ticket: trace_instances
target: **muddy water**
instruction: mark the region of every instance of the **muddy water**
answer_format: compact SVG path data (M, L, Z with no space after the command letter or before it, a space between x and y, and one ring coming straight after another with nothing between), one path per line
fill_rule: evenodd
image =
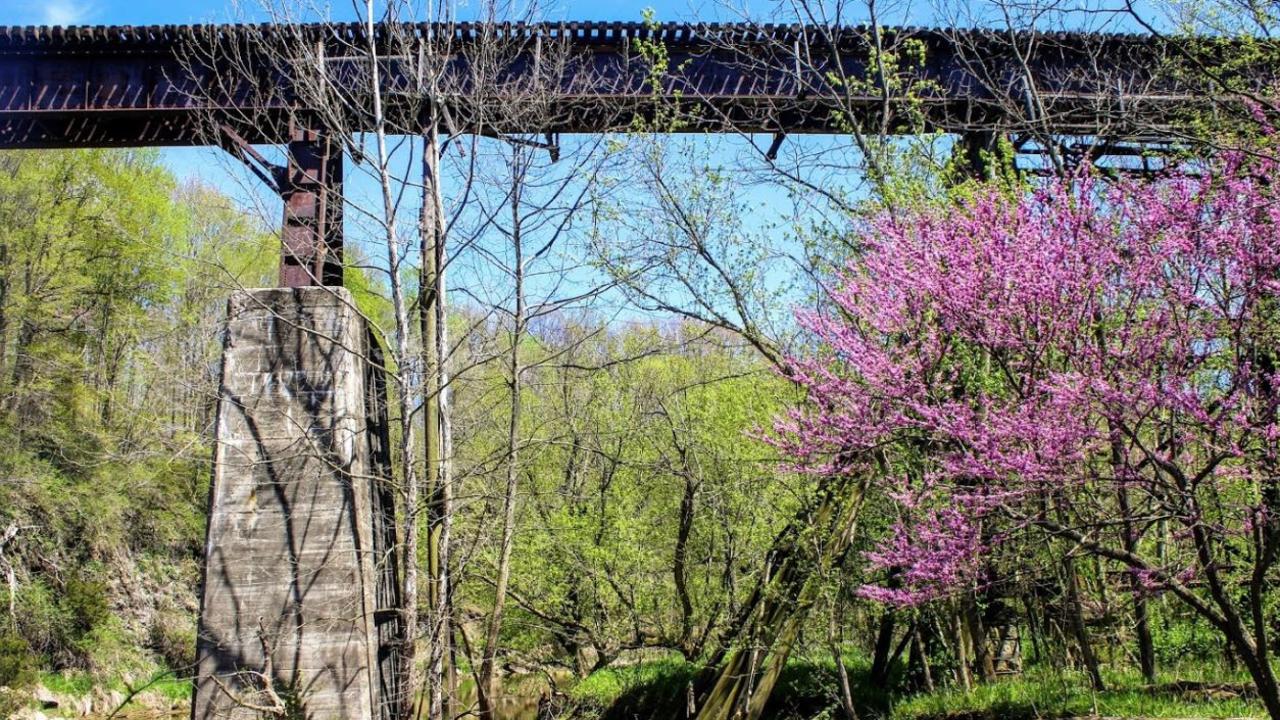
M537 720L537 714L539 702L539 697L534 697L504 695L498 699L495 709L496 720Z
M495 720L538 720L538 696L529 697L513 695L499 697L497 704ZM142 708L135 710L124 709L114 716L116 720L174 720L178 718L188 718L190 714L189 708L176 709L171 711L160 711ZM109 715L91 715L86 717L90 720L105 720Z
M537 674L509 676L503 680L503 694L498 697L495 709L495 720L537 720L540 701L549 691L549 685L544 675ZM171 720L190 717L190 707L183 703L169 710L159 710L139 705L122 709L114 716L116 720ZM476 701L473 683L468 682L463 685L459 698L462 708L473 708ZM87 716L91 720L106 720L106 713ZM570 675L566 672L563 677L556 677L557 682L563 685Z
M538 697L504 696L498 699L495 720L538 720ZM185 708L168 711L160 711L149 709L123 710L114 716L116 720L174 720L178 718L189 718L190 710ZM109 715L89 715L87 720L105 720Z
M502 693L498 697L495 705L495 720L538 720L539 701L550 692L550 686L545 676L540 674L521 674L505 677L502 682ZM460 690L459 699L463 708L474 707L476 700L474 683L466 682ZM570 677L569 673L554 672L555 680L563 689Z

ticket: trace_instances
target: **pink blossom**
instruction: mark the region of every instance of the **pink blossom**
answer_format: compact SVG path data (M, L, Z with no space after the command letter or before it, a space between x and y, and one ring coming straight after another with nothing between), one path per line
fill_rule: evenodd
M1257 348L1280 340L1262 330L1280 316L1280 198L1271 164L1231 156L1204 176L1106 184L1088 176L1057 182L1017 197L991 188L960 204L873 219L865 228L864 251L839 275L831 312L801 311L798 322L820 342L813 354L792 358L796 378L812 402L777 419L769 440L785 453L792 469L820 475L852 471L846 459L884 452L892 469L881 485L903 517L866 557L872 568L895 568L900 587L863 587L865 597L896 603L925 602L975 582L987 548L978 528L1030 527L1052 506L1075 523L1087 523L1087 499L1121 486L1181 526L1175 540L1200 523L1198 493L1214 488L1216 501L1242 503L1234 518L1274 518L1250 489L1267 479L1280 454L1276 373L1257 363ZM1144 586L1165 574L1138 566Z

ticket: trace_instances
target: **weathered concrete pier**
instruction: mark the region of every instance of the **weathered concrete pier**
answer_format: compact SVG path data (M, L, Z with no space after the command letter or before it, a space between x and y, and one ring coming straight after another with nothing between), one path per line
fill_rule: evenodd
M224 351L198 648L198 678L192 718L257 718L263 708L305 708L307 718L384 718L384 706L394 702L396 568L390 502L385 481L387 444L380 356L347 291L337 286L248 290L230 299Z

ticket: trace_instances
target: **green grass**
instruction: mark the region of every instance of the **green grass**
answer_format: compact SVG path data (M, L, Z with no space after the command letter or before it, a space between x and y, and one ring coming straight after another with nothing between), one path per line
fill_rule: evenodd
M873 686L867 679L867 663L852 657L847 661L861 720L1024 720L1095 716L1125 718L1263 718L1265 713L1257 700L1236 695L1232 690L1251 687L1246 675L1226 672L1216 665L1194 665L1163 672L1155 687L1148 687L1136 672L1106 672L1107 691L1093 694L1083 673L1034 666L1022 675L1004 678L992 684L978 684L970 691L954 688L895 697L891 688ZM702 668L673 656L605 669L573 685L568 692L573 702L574 719L637 720L683 717L688 685ZM836 702L836 671L831 658L794 658L784 670L765 716L769 720L840 717ZM42 674L40 681L56 694L87 695L96 685L91 674ZM145 690L173 701L190 697L191 681L167 676L157 680ZM125 692L124 683L117 680L96 686ZM1187 682L1208 684L1207 689L1175 685Z
M190 699L192 692L192 681L188 678L179 678L171 676L167 676L158 680L147 689L147 691L156 693L171 701Z
M575 700L603 707L614 704L627 693L642 689L652 693L669 690L673 693L683 692L684 688L700 668L677 657L673 657L630 665L607 668L592 674L575 685L568 694Z
M1154 688L1147 688L1134 673L1109 673L1104 679L1109 689L1100 693L1091 692L1087 678L1080 673L1055 671L1041 668L1032 670L1021 676L1003 679L993 684L977 685L970 691L953 688L904 698L894 705L889 717L893 720L1005 719L1055 718L1093 716L1137 718L1231 718L1264 717L1263 707L1255 700L1230 696L1221 692L1197 693L1178 692L1167 686L1178 678L1164 676ZM1224 682L1224 678L1214 677L1211 682ZM1239 679L1231 678L1232 684L1239 684Z
M675 656L633 664L608 668L596 672L574 685L568 693L575 707L575 714L571 717L600 718L604 720L682 717L688 684L699 671L699 667Z
M1260 718L1266 716L1259 701L1233 692L1250 687L1247 676L1225 672L1214 666L1191 666L1162 674L1155 687L1148 687L1136 672L1110 672L1105 675L1108 691L1093 694L1085 674L1042 667L1029 669L1025 674L975 686L971 691L947 687L936 692L894 696L892 689L873 685L867 680L867 663L851 658L847 661L861 720L1022 720L1095 716L1125 718ZM568 693L574 701L575 717L607 720L682 717L688 684L700 667L673 657L598 671L575 685ZM794 718L840 717L836 698L837 678L831 658L793 659L783 673L766 712L766 720L790 720ZM1210 685L1202 689L1174 684L1188 681Z
M83 696L91 693L95 688L99 688L127 693L128 689L123 680L118 678L105 681L97 680L91 673L56 673L48 672L39 674L39 682L55 694L74 696ZM154 676L136 679L132 684L136 688L146 683L147 687L140 692L157 694L171 701L191 698L192 684L190 678L178 678L170 674L158 677L148 684Z
M594 673L571 688L569 694L574 703L574 718L600 718L604 720L627 720L684 717L689 685L702 668L677 656L609 668ZM830 716L836 707L837 676L834 662L830 657L820 658L793 658L784 668L766 711L766 718L773 720L805 719ZM869 667L865 661L849 657L846 663L853 681L863 689L856 691L861 717L883 717L890 697L884 688L872 688L865 680Z
M57 694L77 696L88 694L98 684L90 673L70 673L69 674L46 672L40 673L39 680L47 689Z

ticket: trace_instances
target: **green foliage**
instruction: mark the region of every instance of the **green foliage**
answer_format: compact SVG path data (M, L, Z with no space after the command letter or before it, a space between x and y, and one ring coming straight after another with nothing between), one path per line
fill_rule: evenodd
M61 629L76 636L84 637L108 621L111 616L107 603L106 586L101 582L79 578L72 578L66 584L62 591L59 602L64 620L61 624Z
M90 694L96 688L100 688L124 692L144 686L146 691L158 694L172 701L191 698L192 682L190 678L177 676L171 671L163 670L139 682L135 682L132 686L124 682L120 676L104 678L83 672L45 672L38 675L38 682L55 694L74 697Z
M1176 666L1189 662L1219 661L1223 655L1223 647L1220 633L1203 621L1193 617L1191 618L1173 618L1152 635L1157 658L1163 666Z
M763 567L780 529L814 493L813 480L779 470L773 451L756 437L777 413L796 402L794 389L724 326L767 344L771 321L785 324L792 296L768 282L785 253L749 221L750 203L727 169L713 166L692 145L662 140L644 148L657 191L680 203L678 217L640 216L635 246L615 236L626 207L599 203L601 267L645 304L709 321L611 326L593 317L541 316L524 342L526 411L521 421L521 484L508 613L499 644L507 661L571 669L586 677L569 691L578 718L682 717L693 684L721 643L733 641L731 622L755 588L767 584ZM207 447L225 298L234 287L272 284L278 241L208 188L179 187L149 152L0 154L0 448L0 526L21 528L4 556L14 562L18 585L11 628L0 632L0 686L30 685L39 669L54 692L81 694L158 662L179 675L194 664L195 627L191 603L203 537L208 479ZM860 655L847 660L861 717L1048 717L1080 714L1219 717L1259 715L1255 701L1142 687L1121 656L1107 677L1114 689L1094 695L1080 676L1037 667L1025 676L958 691L959 658L939 641L930 651L938 693L909 695L899 676L874 684ZM495 494L508 410L509 377L494 355L510 337L499 322L462 308L449 321L461 373L453 379L459 551L456 604L469 629L493 604ZM950 161L936 162L937 135L897 139L848 121L844 129L859 138L876 190L852 214L893 206L954 201L993 179L1011 194L1024 190L1011 170L1007 140L978 153L989 177L973 178L972 160L955 144ZM816 621L805 626L766 713L771 718L840 718L837 671ZM863 579L859 560L871 537L897 519L884 497L868 497L852 552L822 575L823 602L845 603L850 613L843 633L855 655L869 645L880 610L848 595ZM832 79L852 97L885 90L900 99L905 129L922 131L928 86L907 83L927 60L923 44L910 40L872 55L874 77ZM1198 623L1153 612L1157 655L1162 665L1189 672L1222 659L1221 637ZM359 308L379 328L391 324L385 289L353 248L344 276ZM989 388L1001 380L983 357L960 350L954 375L957 392ZM801 241L833 265L857 256L856 238L837 237L823 225ZM641 134L687 129L689 117L678 96L631 129ZM636 41L651 92L668 79L670 56L660 42ZM887 459L886 476L919 477L924 467L913 457ZM170 699L190 696L190 682L166 676L151 687ZM1049 549L1035 549L1034 563L1007 561L1020 574L1055 565ZM1086 596L1111 582L1104 568L1082 567ZM802 527L800 543L821 543L821 534ZM1053 637L1058 657L1071 641ZM814 260L815 278L831 268ZM300 693L284 692L295 711Z
M4 553L15 569L15 631L45 669L92 671L97 678L147 666L144 648L152 638L148 616L157 606L184 607L195 585L193 568L203 540L208 477L206 434L212 415L221 322L228 292L238 285L262 285L273 275L277 243L216 193L197 186L180 187L151 151L0 152L0 446L0 529L17 528ZM177 645L192 640L166 631L165 653L177 657Z
M134 657L133 644L122 632L119 622L108 604L109 595L106 585L98 580L76 577L59 586L44 578L35 579L20 586L16 601L18 613L17 631L52 668L92 670L99 673L107 673L131 665Z
M57 673L43 673L41 677L41 684L54 693L70 696L85 695L92 691L94 687L99 685L100 681L90 674L81 672L59 672Z
M690 686L699 682L703 667L674 656L596 671L569 690L574 717L612 719L659 718L684 717ZM838 675L831 656L819 656L792 659L785 666L765 713L770 720L794 720L843 716L838 701ZM860 713L872 717L882 717L888 710L890 697L886 688L872 686L868 679L869 663L857 658L847 658L846 662Z
M691 119L685 114L695 110L682 105L683 91L677 87L673 92L670 101L661 97L670 73L681 71L683 67L671 69L669 51L661 41L645 37L633 39L633 46L646 70L645 89L651 94L653 101L652 117L646 118L639 114L633 116L629 130L633 133L676 132L688 127ZM661 28L656 12L652 7L642 8L642 21L650 32L655 33Z
M569 652L581 674L612 661L628 646L650 645L678 649L694 660L727 619L728 610L750 591L757 563L781 522L794 511L795 494L802 480L779 476L769 447L750 437L758 422L780 408L789 387L748 355L729 352L685 326L669 332L642 326L611 336L587 326L567 325L546 333L530 350L529 357L549 356L575 367L533 367L526 373L528 400L521 433L532 439L521 468L529 499L521 506L520 531L512 559L513 621L504 628L503 647L524 651L544 650L549 643ZM485 400L506 390L500 371L458 386L459 409L496 409L479 416L461 415L459 424L500 428L506 419L500 404ZM499 455L498 432L478 434L461 447L461 455L483 470L485 459ZM479 506L459 520L465 532L478 532L491 509ZM485 476L474 471L477 484L461 493L486 494ZM476 593L471 601L484 607L492 598ZM677 570L677 552L685 559Z
M197 638L196 623L189 613L165 612L159 613L151 620L147 646L163 660L166 667L180 674L190 674L196 660L196 644Z
M192 693L192 681L186 678L167 675L156 680L149 685L148 689L172 701L183 700L190 698Z
M632 717L631 713L642 711L650 713L649 717L663 717L673 706L677 707L682 703L689 684L697 675L700 667L678 658L673 657L658 660L604 669L594 673L575 685L568 694L581 710L605 713L604 717Z
M0 686L16 689L23 689L35 682L38 659L26 639L13 629L0 630Z
M1090 692L1087 678L1083 674L1044 669L992 683L978 685L968 691L956 688L910 697L896 704L889 717L893 720L941 720L955 718L978 720L1084 717L1180 718L1239 718L1264 716L1261 705L1252 699L1227 696L1216 698L1195 698L1171 689L1147 688L1136 673L1108 673L1109 690L1098 693Z

